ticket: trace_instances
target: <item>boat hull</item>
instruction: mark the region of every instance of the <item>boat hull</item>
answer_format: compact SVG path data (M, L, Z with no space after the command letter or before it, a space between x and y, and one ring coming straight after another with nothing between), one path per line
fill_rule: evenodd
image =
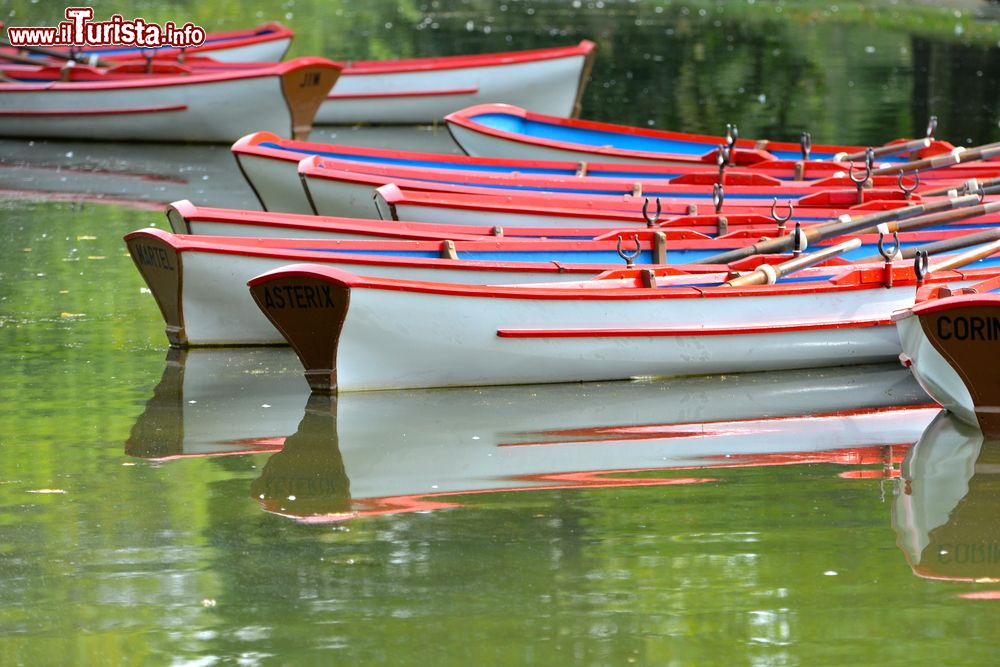
M901 345L889 318L890 312L913 303L913 286L816 289L809 285L778 286L766 289L600 289L600 281L563 288L459 286L362 278L345 272L297 264L250 280L254 300L298 352L313 391L360 390L446 386L564 382L760 371L869 363L890 360L899 354ZM317 307L283 298L291 290L331 296Z
M897 315L896 322L904 354L902 358L929 395L960 419L979 428L989 437L1000 436L1000 375L996 371L1000 362L1000 294L960 294L927 301Z
M457 109L484 102L514 101L524 107L555 116L575 116L579 114L579 103L597 46L585 40L575 47L464 57L431 58L380 63L348 63L344 73L317 114L316 124L351 124L356 123L409 124L438 122Z
M45 84L0 83L0 135L36 138L46 137L91 140L128 140L220 143L233 141L252 129L266 129L284 137L308 137L317 106L338 75L338 68L327 60L306 58L252 71L247 70L144 78L124 78L96 83L87 81Z

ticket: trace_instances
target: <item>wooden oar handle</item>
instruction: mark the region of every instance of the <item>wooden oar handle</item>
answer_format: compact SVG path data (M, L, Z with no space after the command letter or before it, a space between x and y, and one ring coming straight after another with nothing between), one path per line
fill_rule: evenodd
M724 286L742 286L772 284L777 280L793 272L812 266L828 259L860 247L862 243L859 238L853 238L839 244L797 257L776 265L761 264L751 273L733 278L724 283Z
M1000 239L981 247L942 259L941 261L930 265L927 272L931 272L961 267L992 255L1000 251Z

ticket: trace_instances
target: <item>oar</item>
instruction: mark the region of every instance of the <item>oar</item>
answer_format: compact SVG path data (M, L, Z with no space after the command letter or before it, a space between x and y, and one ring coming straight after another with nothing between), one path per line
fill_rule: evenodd
M877 230L886 233L914 231L928 227L986 215L1000 211L1000 202L992 202L987 204L983 204L950 211L922 216L908 220L886 224L884 228ZM962 245L955 245L948 249L944 244L955 243L972 235L971 234L925 245L930 246L936 246L941 245L941 249L934 252L963 247ZM906 249L902 251L902 257L907 258L914 256L917 250L925 249L923 246ZM879 255L857 261L861 263L879 260Z
M37 46L17 46L13 45L7 40L0 40L0 47L7 47L54 58L69 61L79 62L85 64L95 65L101 67L107 67L113 64L94 56L82 56L54 49ZM31 64L41 64L35 59L29 59Z
M913 218L922 215L955 209L979 204L980 198L977 194L958 197L877 212L854 219L849 217L833 222L810 226L802 229L802 235L808 243L847 234L868 233L876 231L879 224ZM795 234L790 234L760 241L751 245L717 254L704 259L699 263L710 264L725 264L758 254L766 254L783 252L793 248Z
M1000 239L986 245L980 248L973 249L959 254L943 258L939 262L929 265L923 275L937 271L951 269L961 267L1000 252Z
M722 286L741 286L771 284L790 273L809 267L833 257L855 249L861 246L863 242L858 238L853 238L836 245L791 259L776 265L763 264L759 266L751 273L733 278L725 282Z
M38 66L42 66L46 64L42 61L28 56L24 56L19 54L15 54L0 52L0 58L5 60L22 64L26 64Z
M848 154L840 153L834 156L834 161L854 161L866 159L870 150L872 156L876 158L888 155L917 151L930 146L932 141L928 136L922 139L913 140L895 144L886 145L857 152Z
M973 189L981 188L988 193L992 189L1000 186L1000 177L997 177L978 182L972 179ZM922 197L929 196L935 196L946 195L952 191L961 189L961 186L957 187L954 184L920 192ZM1000 164L997 169L1000 170Z
M930 255L938 254L1000 240L1000 229L987 229L987 230L968 234L953 238L925 244L905 249L901 254L903 259L912 259L919 252L924 252ZM877 261L877 258L868 261Z
M872 175L880 175L905 173L917 170L924 171L948 167L953 165L976 161L986 160L1000 155L1000 142L996 142L969 149L956 149L951 152L919 160L885 166L872 171Z

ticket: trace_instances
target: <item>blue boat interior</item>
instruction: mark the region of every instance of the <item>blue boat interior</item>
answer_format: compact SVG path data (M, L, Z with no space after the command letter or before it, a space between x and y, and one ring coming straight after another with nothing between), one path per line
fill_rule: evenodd
M643 152L652 154L667 153L691 156L701 156L715 148L700 142L645 136L552 124L503 113L486 113L472 116L471 120L497 130L533 138L546 139L595 147L613 147L619 149ZM801 159L800 151L772 151L772 154L781 159ZM812 159L831 159L834 154L813 151Z
M261 142L259 146L301 154L305 156L317 155L327 158L364 163L419 168L466 171L477 173L491 173L508 174L513 173L572 177L576 175L575 169L563 168L537 168L533 167L515 168L504 166L461 163L455 162L423 160L339 152L328 150L310 150L285 146L272 142ZM648 173L631 171L625 168L601 172L601 177L637 179L650 178ZM679 173L665 172L655 177L664 179L676 177Z
M615 249L595 250L565 250L557 252L549 250L477 251L459 251L458 257L463 260L499 262L523 262L608 265L626 265ZM421 258L440 258L440 252L435 249L411 251L356 249L318 249L305 246L291 248L295 250L371 256ZM671 249L668 242L667 251L667 261L671 264L697 264L721 251L720 249ZM875 256L878 252L874 245L864 245L839 256L845 259L854 261ZM649 265L654 262L653 252L644 249L635 259L635 263ZM975 266L1000 266L1000 258L987 258L976 263ZM903 249L920 244L902 244ZM816 278L799 278L803 280L812 280ZM625 247L627 252L629 244L626 240Z

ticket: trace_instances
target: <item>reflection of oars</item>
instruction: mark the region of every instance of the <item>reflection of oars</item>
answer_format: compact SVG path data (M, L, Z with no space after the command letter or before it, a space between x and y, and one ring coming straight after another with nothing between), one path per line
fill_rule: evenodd
M979 204L981 200L978 195L967 195L939 201L914 205L875 213L856 218L810 226L803 229L802 235L808 243L848 234L871 233L877 230L878 225L894 221L915 218L922 215L966 207ZM758 254L780 253L792 249L794 242L793 234L760 241L751 245L716 254L699 262L705 264L725 264Z
M793 272L809 267L846 252L856 249L862 245L861 239L853 238L833 246L797 257L776 265L763 264L748 274L731 279L723 284L726 286L740 286L773 284L779 279Z
M915 161L884 166L873 170L873 175L895 174L919 170L923 171L944 168L958 164L963 164L969 162L987 160L1000 155L1000 141L969 149L956 149L951 152Z

